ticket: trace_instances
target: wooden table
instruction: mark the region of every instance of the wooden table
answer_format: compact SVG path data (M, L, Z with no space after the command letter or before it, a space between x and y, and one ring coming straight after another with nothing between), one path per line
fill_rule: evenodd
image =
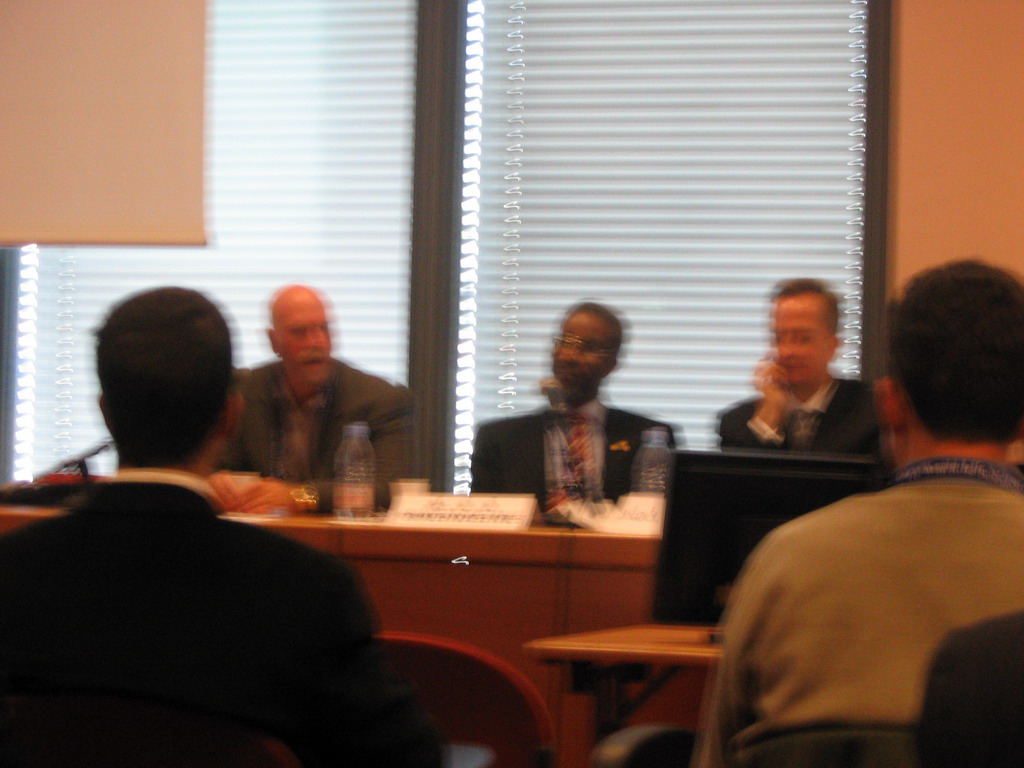
M716 627L692 627L647 624L549 637L531 641L524 646L527 653L544 662L570 666L572 692L590 694L595 698L594 739L599 739L623 727L631 716L683 669L696 669L705 672L716 663L721 654ZM633 682L643 686L636 694L630 694L629 686Z
M593 741L593 698L571 693L566 669L541 662L523 646L535 638L585 632L649 621L658 539L645 537L615 536L562 529L537 529L508 533L400 529L376 525L339 524L317 517L264 518L254 522L312 547L345 559L357 569L377 610L382 629L435 634L469 642L502 657L523 671L539 688L556 723L558 768L583 768ZM665 702L664 710L641 717L691 724L697 705L692 692L703 686L703 676ZM44 516L60 514L58 510L0 507L0 534ZM469 564L452 562L464 558Z

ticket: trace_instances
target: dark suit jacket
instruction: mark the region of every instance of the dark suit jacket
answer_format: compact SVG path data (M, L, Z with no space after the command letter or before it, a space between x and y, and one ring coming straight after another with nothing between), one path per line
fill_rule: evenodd
M382 649L373 637L374 620L355 574L342 562L261 528L221 519L201 496L177 486L159 484L99 483L86 504L67 515L32 524L0 538L0 645L12 692L79 689L129 693L236 719L278 736L294 750L306 766L437 766L441 759L435 731L406 686L382 662Z
M411 398L407 389L356 369L340 361L335 361L335 387L331 410L327 413L317 448L311 458L313 477L302 479L316 486L320 494L320 512L326 514L331 512L335 456L346 424L363 421L368 424L376 461L376 500L378 505L386 507L390 500L389 482L409 475L411 450ZM281 405L275 397L275 380L280 374L281 363L272 363L252 370L241 379L240 389L245 401L245 408L238 433L227 447L220 465L226 470L257 472L264 476L275 476L275 460L283 417Z
M879 430L874 408L872 388L861 381L837 379L838 386L828 407L820 420L809 450L816 452L880 455ZM718 432L722 448L790 449L787 440L780 446L765 445L747 426L755 411L759 398L753 398L732 406L719 414Z
M544 439L546 410L522 416L482 424L477 432L472 460L472 492L487 493L534 493L542 510L546 501L545 454ZM605 497L614 500L630 490L632 461L640 445L641 432L648 427L662 426L669 430L670 442L675 445L671 427L633 413L608 408L605 427L606 444L603 486Z
M951 633L937 651L929 677L917 736L922 768L1020 768L1024 762L1024 613L1016 613L985 621Z

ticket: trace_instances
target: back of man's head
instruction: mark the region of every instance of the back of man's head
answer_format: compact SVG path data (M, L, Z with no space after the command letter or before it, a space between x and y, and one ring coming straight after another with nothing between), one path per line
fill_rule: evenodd
M132 296L113 309L97 333L97 372L105 402L106 420L124 466L174 466L193 457L209 436L226 403L232 379L232 357L230 332L218 308L200 293L183 288L161 288Z
M889 327L890 365L892 375L906 392L921 423L934 437L975 442L1007 442L1012 440L1024 414L1024 286L1010 273L978 261L957 261L921 273L910 282L901 299L890 307Z

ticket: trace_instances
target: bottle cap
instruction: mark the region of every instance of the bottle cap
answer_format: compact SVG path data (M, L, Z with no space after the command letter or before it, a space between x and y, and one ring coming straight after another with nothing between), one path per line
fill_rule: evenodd
M668 445L668 432L666 428L662 426L655 426L643 430L641 434L641 444Z
M369 437L369 425L365 422L353 422L343 426L343 430L342 434L343 438L350 437Z

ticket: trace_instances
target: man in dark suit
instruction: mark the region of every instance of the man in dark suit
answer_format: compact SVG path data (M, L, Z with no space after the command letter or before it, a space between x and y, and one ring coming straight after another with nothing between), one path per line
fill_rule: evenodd
M581 475L573 479L592 497L614 500L630 490L632 462L645 429L659 426L667 431L672 445L672 427L623 410L606 407L599 399L600 383L616 368L623 339L623 326L619 317L605 305L586 301L569 309L564 317L559 335L554 339L553 364L555 400L564 400L564 414L549 410L483 424L478 430L472 462L473 491L483 493L534 493L542 510L552 512L563 499L558 498L567 472ZM567 430L570 444L574 433L580 433L586 456L570 470L563 442L557 438ZM567 429L563 425L576 423Z
M922 768L1020 768L1024 762L1024 613L1019 612L992 619L952 632L942 643L931 666L923 707L917 730L917 741Z
M721 448L754 448L879 455L879 430L870 386L860 381L834 379L829 372L829 365L837 350L838 302L834 294L819 280L797 279L780 283L773 292L771 322L774 344L771 354L755 369L755 383L760 395L730 407L719 415L718 430Z
M342 562L263 529L218 518L206 480L223 445L238 421L242 400L232 393L231 344L225 320L209 301L194 291L168 287L135 296L114 309L98 333L97 360L103 414L119 454L120 467L114 481L96 484L88 497L68 514L33 524L0 538L0 649L13 693L77 690L114 693L154 700L236 720L277 736L292 748L306 766L438 766L441 760L436 732L405 684L385 666L370 610L356 575Z
M219 465L230 472L258 472L263 479L239 486L228 473L210 478L223 508L252 514L282 509L294 513L331 513L335 457L346 423L367 422L376 460L376 504L386 508L390 501L389 482L408 475L411 437L411 399L407 389L366 373L331 357L331 332L327 300L317 290L304 286L287 286L276 293L270 307L269 342L280 361L254 369L241 377L239 387L246 404L238 431L229 442Z

